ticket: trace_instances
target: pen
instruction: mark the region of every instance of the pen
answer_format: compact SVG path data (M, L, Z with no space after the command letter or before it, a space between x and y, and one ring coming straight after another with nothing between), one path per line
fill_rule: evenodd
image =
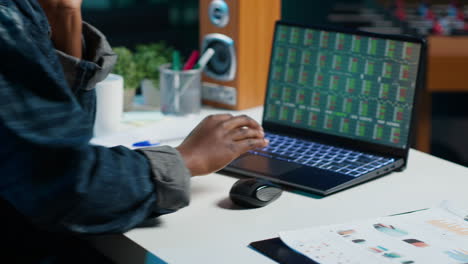
M189 70L193 69L196 64L199 57L199 52L195 50L191 53L191 54L189 58L185 64L183 68L183 70Z
M146 147L157 146L161 144L158 142L153 142L148 140L144 140L144 141L137 142L132 144L133 147Z
M183 137L165 138L167 139L157 140L151 140L151 139L139 141L132 144L133 147L148 147L161 145L162 143L167 142L182 140L186 137L184 135Z
M176 113L179 112L179 108L180 102L179 103L180 97L179 99L180 81L180 72L181 68L180 55L179 51L175 50L172 55L173 59L172 66L174 73L173 88L174 86L173 94L174 92L174 110Z
M181 66L180 53L179 51L174 51L172 55L173 62L172 63L172 69L175 71L179 71L181 70Z
M196 68L199 68L203 70L203 69L209 61L213 56L215 53L214 49L212 48L208 48L203 54L199 60L196 66Z
M215 53L214 49L210 48L208 48L203 54L195 67L196 69L200 69L200 71L203 71L204 68ZM196 75L194 75L181 87L180 92L181 95L185 93L185 92L194 80L196 77Z

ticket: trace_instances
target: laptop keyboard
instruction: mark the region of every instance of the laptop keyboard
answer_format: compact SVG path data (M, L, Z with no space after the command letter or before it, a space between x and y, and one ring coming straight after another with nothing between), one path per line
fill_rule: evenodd
M354 177L358 177L394 162L395 160L391 158L387 158L349 150L290 137L270 133L266 133L265 137L269 139L271 143L267 147L250 151L250 153L295 163L303 165L340 173Z

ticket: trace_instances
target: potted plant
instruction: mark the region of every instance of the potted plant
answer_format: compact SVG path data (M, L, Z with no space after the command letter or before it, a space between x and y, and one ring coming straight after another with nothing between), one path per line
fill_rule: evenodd
M125 47L116 47L112 49L118 55L118 59L114 68L113 73L123 76L124 80L124 111L130 111L132 108L135 92L138 87L139 83L141 79L141 73L138 71L132 51Z
M145 44L137 45L134 58L138 73L141 74L142 81L141 82L141 89L144 100L144 104L154 107L160 107L159 76L159 67L164 64L169 63L173 49L162 42L160 43Z

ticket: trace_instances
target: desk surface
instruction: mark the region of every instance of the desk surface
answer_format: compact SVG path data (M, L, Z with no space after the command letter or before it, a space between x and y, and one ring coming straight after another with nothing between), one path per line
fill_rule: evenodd
M157 226L135 229L120 236L118 246L114 243L117 237L96 240L97 247L106 253L118 258L120 263L125 263L127 259L137 263L129 254L138 254L128 249L135 246L146 250L168 263L276 263L248 247L250 242L276 237L279 231L298 229L322 225L341 223L362 219L382 216L434 206L443 200L450 200L464 204L468 203L466 188L468 184L468 169L415 150L411 150L407 169L403 172L391 174L324 198L298 192L286 192L275 202L263 208L255 209L240 209L232 205L228 197L229 190L237 178L216 174L193 178L192 183L192 200L189 206L175 213L159 217ZM261 108L257 108L245 112L260 120ZM152 257L153 263L160 263ZM203 115L211 112L204 110Z

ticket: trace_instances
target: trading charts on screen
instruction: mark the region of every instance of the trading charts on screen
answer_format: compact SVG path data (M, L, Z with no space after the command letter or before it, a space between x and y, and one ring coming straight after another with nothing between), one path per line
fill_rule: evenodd
M275 35L264 120L340 136L401 148L406 147L412 113L421 48L421 44L327 31L315 30L292 26L280 25Z

